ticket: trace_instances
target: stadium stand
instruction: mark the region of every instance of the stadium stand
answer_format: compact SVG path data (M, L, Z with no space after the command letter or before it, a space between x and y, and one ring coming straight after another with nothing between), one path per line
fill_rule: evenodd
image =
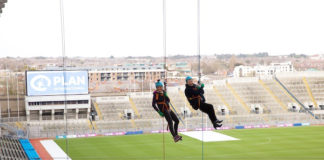
M276 125L280 123L304 123L318 124L322 123L311 114L313 112L319 117L324 117L324 77L321 75L309 74L278 75L278 80L273 77L243 78L232 78L214 81L205 85L205 95L207 102L213 104L215 112L220 119L224 120L224 126L233 127L237 125L254 125L259 124ZM30 120L26 122L26 118L14 119L14 117L8 119L4 117L1 121L9 125L23 130L29 133L29 138L35 138L54 137L58 135L72 135L96 133L99 134L114 132L134 131L139 130L149 132L153 130L161 130L163 125L162 119L155 111L152 107L152 92L133 92L116 95L95 95L91 97L92 111L97 112L89 120L85 114L77 120L75 111L67 112L68 117L65 121L63 110L55 110L54 117L48 118L44 111L41 119L39 112L30 112ZM205 114L203 114L199 111L193 110L184 95L184 86L168 86L168 93L175 110L183 121L179 126L180 129L195 129L203 127L201 117L203 115L204 121L204 127L210 127L212 126ZM259 111L255 109L259 107ZM86 111L81 114L87 113Z
M66 128L67 127L68 134L86 134L91 133L94 131L93 130L89 128L88 123L86 119L81 119L83 120L70 120L66 121L62 120L52 121L34 121L28 122L29 133L29 137L31 138L50 137L54 137L58 135L62 135L66 133L65 127Z
M234 114L232 109L228 104L227 102L222 102L222 99L216 94L220 94L215 91L213 90L215 89L207 88L206 87L205 92L206 96L205 97L207 102L212 104L214 106L215 112L216 113L219 115L226 114L226 111L228 111L227 115L228 114ZM223 113L221 109L225 109L223 111Z
M298 78L290 78L280 79L282 83L286 86L289 91L293 93L296 98L305 105L305 107L312 109L314 109L314 104L312 104L312 101L308 94L307 90L302 78L300 77Z
M214 88L216 88L222 96L233 110L234 112L234 114L248 114L249 112L242 106L240 104L235 98L234 96L228 88L225 83L225 81L222 82L217 84L215 84ZM208 95L205 96L211 99Z
M129 102L119 102L121 103L115 102L117 103L101 103L99 104L102 115L104 120L117 120L125 118L123 114L124 114L124 110L130 109Z
M30 160L40 160L40 158L32 145L28 139L20 139L19 141L27 156Z
M131 125L131 121L127 120L111 121L103 120L101 121L97 121L96 123L98 127L98 130L102 132L112 132L125 131L132 130L133 128L132 123Z
M112 96L110 97L99 97L95 98L96 102L95 102L98 106L100 111L103 118L101 119L106 120L119 120L127 118L127 117L124 116L125 110L130 110L132 111L131 105L129 101L129 97L127 96ZM133 116L135 116L134 113Z
M6 137L0 137L0 159L3 160L26 160L28 159L21 145L18 140L18 139Z
M183 88L179 87L180 88L175 87L174 89L170 89L168 90L168 94L170 98L171 102L175 109L182 117L182 119L185 115L186 113L186 117L190 117L197 114L195 110L192 109L188 101L180 94L182 92L183 94Z
M141 119L152 119L159 118L159 115L155 114L151 114L155 112L155 111L152 107L152 102L153 94L149 92L143 92L145 93L131 94L130 95L130 96L133 100L141 117Z
M312 93L312 95L317 104L316 109L321 109L323 108L324 96L324 79L320 77L308 77L306 78L309 84L310 89Z

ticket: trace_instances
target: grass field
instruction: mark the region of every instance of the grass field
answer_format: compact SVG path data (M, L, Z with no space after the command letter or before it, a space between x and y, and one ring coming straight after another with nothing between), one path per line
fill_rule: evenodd
M324 126L309 126L305 127L278 128L256 129L230 130L216 131L239 139L238 141L216 142L204 142L203 146L204 154L204 159L230 160L233 159L237 160L241 159L250 160L262 159L271 160L299 160L324 159ZM116 159L120 160L129 159L163 159L163 139L162 134L147 134L145 135L113 136L107 137L80 138L78 139L68 139L68 154L73 160L84 159ZM186 159L202 159L202 142L187 136L183 136L183 141L176 143L173 142L169 133L165 133L165 159L173 159L177 160ZM66 143L65 139L55 140L61 148L66 152Z

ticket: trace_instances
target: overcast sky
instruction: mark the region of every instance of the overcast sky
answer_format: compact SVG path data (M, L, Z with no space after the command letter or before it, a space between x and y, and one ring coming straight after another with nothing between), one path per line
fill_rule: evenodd
M324 54L324 0L201 0L201 54L246 53L268 52L272 55L278 55L294 53L317 54ZM162 0L64 0L66 39L66 56L147 56L163 56L162 39ZM9 0L0 17L0 57L11 56L61 56L61 37L59 0ZM197 0L166 0L167 4L167 55L174 55L179 54L192 55L196 54L197 27Z

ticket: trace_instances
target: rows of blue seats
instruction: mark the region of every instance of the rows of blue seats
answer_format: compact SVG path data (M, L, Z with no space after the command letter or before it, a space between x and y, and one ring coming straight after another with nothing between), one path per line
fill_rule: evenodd
M21 144L29 160L41 160L39 156L28 139L20 139L19 141Z
M132 135L139 134L143 134L143 131L128 131L130 132L126 132L125 135Z

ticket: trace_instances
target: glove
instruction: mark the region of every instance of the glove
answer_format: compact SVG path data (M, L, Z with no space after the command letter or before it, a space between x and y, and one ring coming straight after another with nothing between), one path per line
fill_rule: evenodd
M199 89L204 88L204 84L202 83L201 85L197 85L197 89Z
M164 96L167 97L168 97L167 92L164 92Z
M163 112L159 111L158 112L161 117L165 117L164 116Z

